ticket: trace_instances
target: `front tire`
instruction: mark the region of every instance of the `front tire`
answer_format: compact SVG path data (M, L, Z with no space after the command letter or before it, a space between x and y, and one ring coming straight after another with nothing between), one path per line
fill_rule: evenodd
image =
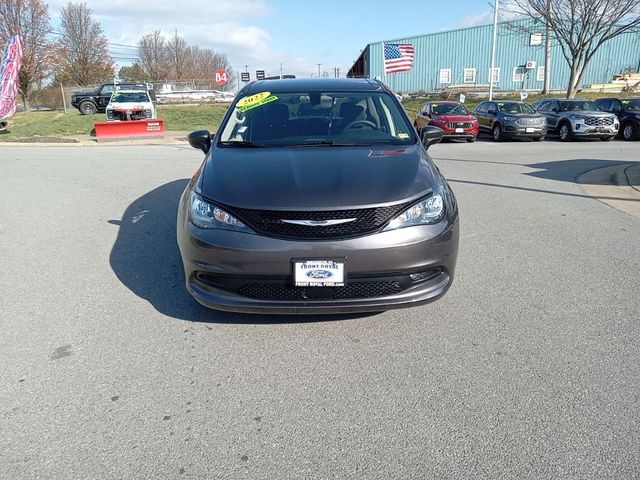
M573 137L573 133L569 124L565 122L560 125L558 133L560 140L564 142L569 141L571 141Z
M622 135L623 139L629 141L638 138L638 127L634 125L631 123L626 123L622 128Z
M92 115L96 113L97 111L97 107L94 103L85 101L80 104L79 109L82 115Z
M493 136L493 140L496 142L501 142L503 139L503 135L502 130L499 124L496 124L493 128L492 132Z

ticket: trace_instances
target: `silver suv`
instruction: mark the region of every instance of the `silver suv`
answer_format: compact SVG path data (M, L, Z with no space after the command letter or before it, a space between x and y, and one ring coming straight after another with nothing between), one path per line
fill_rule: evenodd
M557 134L562 141L569 141L577 137L597 137L604 141L613 140L619 131L619 120L615 115L600 111L591 101L580 99L543 99L535 102L532 106L538 113L545 115L547 119L548 131Z

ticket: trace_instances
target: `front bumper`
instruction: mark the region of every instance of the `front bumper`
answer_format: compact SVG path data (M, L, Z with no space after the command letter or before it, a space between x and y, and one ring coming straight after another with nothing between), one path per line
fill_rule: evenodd
M476 138L479 132L479 128L478 124L472 127L451 128L447 126L443 126L440 124L434 124L433 125L438 127L443 130L443 138L448 139L457 139L455 138L463 139Z
M515 124L507 123L503 130L503 134L508 137L515 138L532 138L537 139L546 136L547 132L547 126L532 126L526 127Z
M177 236L185 272L186 288L197 301L207 307L221 310L246 313L321 314L372 312L415 306L431 302L445 294L453 281L458 247L458 232L457 211L436 225L410 227L356 238L327 241L296 241L222 230L203 230L192 225L187 216L188 203L183 195L178 213ZM293 286L292 259L327 259L344 258L346 263L346 287L316 287L306 288Z
M590 126L585 124L584 121L578 121L572 120L572 131L575 136L595 136L599 137L606 136L614 136L618 134L620 124L617 120L611 125L605 126Z

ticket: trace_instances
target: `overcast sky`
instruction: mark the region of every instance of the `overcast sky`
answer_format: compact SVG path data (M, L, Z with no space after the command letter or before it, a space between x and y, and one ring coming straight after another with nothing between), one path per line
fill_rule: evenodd
M333 67L340 67L342 76L366 45L371 42L445 30L465 26L487 24L492 22L492 10L486 0L458 0L451 2L436 0L391 1L373 0L321 0L314 2L288 0L188 0L176 1L158 0L154 2L135 0L84 0L99 21L110 44L109 49L119 65L130 64L136 53L135 49L115 44L135 46L142 35L159 29L168 36L176 32L190 43L225 53L236 71L243 71L246 64L250 71L265 69L268 74L277 74L282 62L284 72L307 76L318 72L318 64L333 77ZM59 23L59 11L68 2L61 0L48 0L52 24L57 30Z

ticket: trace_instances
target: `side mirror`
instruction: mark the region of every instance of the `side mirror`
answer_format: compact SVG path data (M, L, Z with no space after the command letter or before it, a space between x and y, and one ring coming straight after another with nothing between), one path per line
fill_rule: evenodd
M496 110L492 109L490 109L486 112L491 115L496 115Z
M557 107L553 107L552 110L552 112L557 113L559 112L559 108Z
M420 136L423 144L426 149L435 144L439 143L442 139L444 134L443 130L437 127L428 125L422 128L420 132Z
M194 148L202 150L206 155L211 148L211 139L214 134L209 132L208 130L200 130L189 133L188 138L189 144Z

